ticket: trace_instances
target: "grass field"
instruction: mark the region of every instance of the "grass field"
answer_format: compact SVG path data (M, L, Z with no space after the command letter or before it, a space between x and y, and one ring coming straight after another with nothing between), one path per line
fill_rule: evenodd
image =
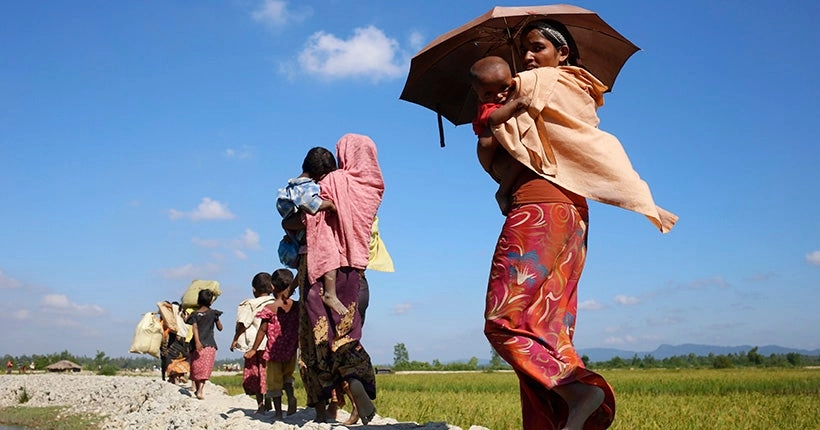
M612 429L622 430L661 429L665 430L720 429L766 430L775 429L820 429L820 369L745 369L626 370L599 371L610 383L616 392L617 412ZM377 374L378 397L376 403L379 415L415 422L443 421L467 429L472 425L481 425L494 430L521 429L521 422L517 380L514 374L507 372L487 373ZM225 386L231 394L241 394L241 375L212 378L212 382ZM304 394L297 378L297 392L303 402Z

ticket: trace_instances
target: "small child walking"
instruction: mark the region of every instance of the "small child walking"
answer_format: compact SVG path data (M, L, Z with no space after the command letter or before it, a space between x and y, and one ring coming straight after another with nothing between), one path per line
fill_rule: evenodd
M238 349L244 353L248 351L253 344L262 322L256 315L266 304L273 303L275 299L272 294L271 274L264 272L260 272L253 277L251 282L253 297L243 301L238 305L234 338L231 345L230 350ZM245 359L243 369L243 388L246 395L255 396L258 406L257 413L263 414L268 410L272 409L270 399L265 397L267 389L266 384L266 364L263 354L257 354L251 359ZM261 345L256 348L264 351L266 345Z
M186 322L192 326L193 336L190 355L191 365L191 379L194 384L195 394L198 399L204 399L204 386L206 381L210 379L214 364L217 347L214 337L214 326L221 332L223 327L219 317L223 313L210 307L215 297L211 290L204 289L199 291L197 302L199 308L190 315Z
M282 401L283 391L287 396L287 414L291 415L297 412L297 400L295 396L293 384L297 358L299 318L299 303L289 298L293 291L289 288L293 280L293 273L287 269L278 269L271 274L274 295L276 299L273 303L267 304L257 315L262 321L253 346L244 356L247 360L257 354L257 350L263 339L267 336L267 345L264 352L264 358L266 362L267 395L271 397L276 419L283 419Z

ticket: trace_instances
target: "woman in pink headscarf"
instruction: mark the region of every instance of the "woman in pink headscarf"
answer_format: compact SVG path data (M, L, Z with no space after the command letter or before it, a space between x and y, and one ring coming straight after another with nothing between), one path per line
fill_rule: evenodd
M300 329L312 331L312 344L305 345L306 336L302 336L301 362L305 367L303 374L309 405L317 410L317 421L327 421L326 407L334 388L346 381L349 385L357 412L365 425L375 416L375 407L371 401L376 398L375 375L370 358L360 342L362 321L357 308L361 273L368 266L371 229L384 192L384 182L378 162L375 143L367 136L346 133L338 142L336 149L339 168L329 173L319 181L322 199L332 201L337 211L321 211L313 215L302 215L307 235L307 253L306 264L300 264L300 275L307 271L306 279L300 283L302 301L308 317ZM343 314L333 311L322 302L323 274L333 270L337 270L336 295L348 311Z

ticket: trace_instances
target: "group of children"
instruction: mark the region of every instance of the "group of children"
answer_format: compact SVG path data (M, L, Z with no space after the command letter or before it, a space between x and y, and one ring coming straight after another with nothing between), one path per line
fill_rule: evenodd
M234 338L231 345L231 350L238 349L244 352L243 388L246 394L255 396L257 401L257 413L263 413L273 409L275 418L279 419L284 416L282 399L284 394L287 398L287 415L294 414L298 408L293 385L297 359L299 316L299 302L291 299L293 291L290 287L294 278L292 272L287 269L279 269L270 274L262 272L254 276L252 283L254 297L240 303L237 313L237 321Z

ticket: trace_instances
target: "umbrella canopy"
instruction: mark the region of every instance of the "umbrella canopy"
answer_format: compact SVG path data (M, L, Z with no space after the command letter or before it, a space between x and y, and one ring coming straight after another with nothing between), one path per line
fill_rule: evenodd
M547 5L543 6L497 7L467 23L436 38L412 58L409 74L400 99L421 105L435 111L455 125L470 123L477 110L477 99L471 88L469 69L473 62L486 56L497 55L507 60L515 71L521 71L522 65L519 41L522 29L529 23L541 19L553 19L565 25L575 40L583 66L611 89L619 72L629 57L639 49L605 22L594 12L573 5Z

